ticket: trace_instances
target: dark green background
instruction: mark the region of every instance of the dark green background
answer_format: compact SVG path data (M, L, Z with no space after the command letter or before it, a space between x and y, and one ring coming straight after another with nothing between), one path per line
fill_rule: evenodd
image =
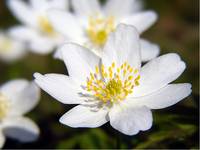
M41 130L40 138L35 142L26 144L20 143L14 140L8 139L7 140L4 148L191 148L199 148L199 138L198 134L199 130L199 12L199 0L145 0L146 8L155 10L159 15L159 21L150 29L141 36L161 45L161 54L172 52L178 53L187 64L187 69L176 82L187 82L192 83L193 93L187 98L174 106L160 110L153 111L154 121L153 126L149 131L141 132L137 135L132 137L123 135L115 131L108 123L100 128L92 129L76 129L61 125L58 121L61 115L73 107L72 105L68 106L59 103L44 92L42 92L42 98L37 108L27 115L34 119L38 124ZM1 84L9 80L17 78L26 78L30 80L33 79L32 75L34 72L47 73L61 73L66 74L66 70L64 64L60 61L53 59L51 55L43 56L29 53L28 56L12 64L7 64L0 61L0 82ZM5 5L5 0L0 1L0 27L5 29L19 22L12 16Z

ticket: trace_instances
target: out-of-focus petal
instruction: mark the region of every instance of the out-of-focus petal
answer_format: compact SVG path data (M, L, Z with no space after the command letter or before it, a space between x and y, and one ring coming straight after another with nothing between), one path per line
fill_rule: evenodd
M71 39L69 40L80 41L81 37L83 37L83 29L82 29L80 24L79 24L78 20L76 20L75 16L65 11L59 10L50 10L49 9L48 14L49 19L53 26L55 30L56 30L62 34L66 37Z
M122 0L124 1L120 0L108 0L104 8L104 11L106 15L111 16L121 17L128 16L135 12L139 12L137 11L141 10L142 6L141 0Z
M155 58L159 55L160 50L159 46L146 40L142 39L140 40L141 46L141 53L142 61L148 61Z
M33 121L28 118L24 117L15 117L11 118L8 118L3 121L3 133L7 136L11 138L16 139L22 142L30 142L35 141L38 137L40 132L38 127Z
M135 14L134 14L130 16L126 17L119 22L122 23L135 26L137 29L139 33L141 33L145 31L156 22L157 18L158 18L156 13L153 11L146 11L142 12L139 13Z
M72 0L71 3L72 1L72 6L75 12L75 14L79 15L80 16L85 16L89 17L89 16L97 14L101 12L101 10L100 5L98 0Z
M5 138L4 133L3 135L2 131L0 131L0 148L2 148L4 146L6 138L5 140Z
M0 92L2 92L2 94L6 96L11 103L10 110L8 115L11 116L16 116L24 114L28 112L34 108L37 104L39 100L40 96L40 89L32 82L28 82L27 80L21 79L17 79L19 80L14 80L10 81L2 86L0 89Z
M9 0L7 1L8 6L12 12L14 16L20 20L21 22L31 26L36 27L37 22L37 18L35 12L32 7L28 6L28 4L21 0Z

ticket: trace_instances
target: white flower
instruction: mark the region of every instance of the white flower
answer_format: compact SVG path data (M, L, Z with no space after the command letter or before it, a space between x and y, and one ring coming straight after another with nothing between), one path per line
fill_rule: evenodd
M102 49L105 43L110 32L114 31L116 27L119 23L122 23L135 26L140 33L141 33L148 29L157 19L157 15L154 11L149 11L137 12L140 10L141 4L140 5L141 0L108 0L106 4L102 8L97 0L72 0L72 5L74 9L74 14L69 12L55 9L49 10L48 15L50 21L55 29L66 37L68 41L71 41L85 46L90 49L96 54L101 57L102 53ZM142 53L142 60L147 61L158 56L159 52L159 47L156 45L146 40L141 39ZM61 57L58 51L55 55L56 59Z
M47 17L46 11L51 8L54 8L63 10L67 10L68 8L68 0L31 0L27 1L30 3L27 3L21 0L8 0L8 5L13 14L22 24L22 25L11 28L10 31L11 35L16 38L28 43L30 50L31 50L36 53L42 54L46 54L51 52L57 45L63 42L63 37L56 32L53 27L49 21Z
M6 32L0 31L0 60L2 60L8 62L12 62L17 60L24 56L24 55L26 52L25 45L21 41L14 39L7 34Z
M5 142L5 136L12 138L17 139L22 142L28 142L36 140L39 134L39 129L35 123L30 119L26 117L22 116L26 113L33 109L38 102L38 101L40 97L40 89L36 86L34 82L28 82L27 80L21 79L17 79L19 80L13 80L8 82L1 86L0 87L0 147L4 147L3 146Z
M69 76L58 74L50 74L42 75L38 73L34 73L35 82L44 90L59 101L65 104L79 104L61 117L60 122L71 127L98 127L109 121L112 127L121 132L128 135L132 135L136 134L140 131L148 130L152 125L152 116L151 109L161 109L173 105L188 96L191 92L191 85L187 83L175 84L170 84L170 82L174 81L182 74L186 67L184 63L177 54L171 53L161 56L150 61L141 68L140 45L139 36L135 28L122 24L117 27L116 32L111 33L105 45L103 52L102 59L100 59L89 50L78 45L69 43L63 46L60 50L62 54L64 62L68 69Z

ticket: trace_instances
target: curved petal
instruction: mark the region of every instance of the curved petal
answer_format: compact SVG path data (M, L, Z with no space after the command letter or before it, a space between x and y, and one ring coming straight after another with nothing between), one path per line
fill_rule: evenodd
M37 20L36 15L33 9L29 6L24 1L20 0L8 0L7 3L8 6L12 12L15 17L19 19L22 23L35 27L37 26Z
M11 111L9 112L9 116L16 116L24 114L30 111L37 105L40 98L40 90L33 82L29 82L26 80L20 79L22 80L13 80L7 83L1 87L0 92L8 98L11 102Z
M20 40L24 42L24 41L27 42L32 40L37 39L38 35L37 31L33 30L34 29L24 26L15 26L11 28L10 28L8 32L9 32L9 35L14 38Z
M54 49L55 47L56 49L57 43L56 44L55 40L49 38L43 37L39 35L37 35L39 36L35 39L29 42L29 46L30 50L31 51L38 54L47 54L51 53Z
M75 16L74 16L66 11L58 10L49 10L48 12L48 16L49 20L52 24L55 30L56 30L62 34L64 35L71 40L81 41L80 40L80 39L83 35L83 31L80 24L79 24L78 20L76 20Z
M79 104L84 101L83 100L79 95L79 94L81 91L80 86L78 85L71 79L67 76L59 74L50 74L42 75L38 73L34 73L35 81L37 84L39 86L45 91L53 97L59 101L65 104Z
M24 114L29 112L38 104L40 97L40 89L36 86L34 82L30 82L23 90L24 91L20 91L22 92L17 94L19 94L18 100L15 101L13 108L14 109L18 112L21 112L19 113Z
M53 8L67 10L69 9L69 0L51 0L50 2L48 1L50 7L47 9L51 8Z
M36 10L40 10L48 6L46 5L48 4L46 0L41 0L43 1L39 0L28 0L30 1L30 5Z
M129 15L140 10L141 10L142 6L141 0L122 0L124 1L120 0L108 0L104 8L105 14L111 16L121 17Z
M128 100L128 103L133 106L139 105L146 106L151 109L160 109L168 107L173 105L177 103L185 98L189 95L190 95L192 91L191 88L191 84L185 83L181 84L170 84L163 88L151 94L141 97L135 98L131 98L133 99Z
M54 38L46 36L37 31L32 28L27 27L23 26L18 26L14 27L9 30L9 34L14 38L18 39L24 42L26 42L27 46L29 47L32 52L40 54L47 54L51 52L52 52L59 42L61 42L62 39L60 39L56 37Z
M161 56L157 58L152 60L146 64L141 68L140 77L141 75L140 82L139 80L140 85L134 88L134 94L131 96L135 97L144 96L158 90L159 89L165 86L169 83L175 80L182 74L186 67L185 63L180 59L179 55L178 55L174 53L170 53Z
M153 11L144 11L146 12L141 12L130 16L121 20L120 23L122 23L135 26L139 32L140 33L141 33L145 31L156 22L157 18L158 18L157 14Z
M69 76L79 83L80 83L81 86L81 83L85 82L87 78L92 70L95 70L95 66L99 65L100 58L94 54L89 50L83 47L76 44L68 43L61 47L61 49L58 49L61 51L62 55L62 57L68 70L69 74Z
M80 16L85 16L90 17L88 16L94 15L101 12L100 4L99 4L98 0L73 0L71 1L72 5L72 6L76 14Z
M28 118L24 117L14 117L12 118L8 118L3 121L3 133L7 136L11 138L17 139L18 140L22 142L28 142L35 141L38 137L40 132L38 127L33 121Z
M134 27L122 24L119 24L115 32L111 33L105 45L102 56L102 60L103 64L107 66L111 66L112 62L116 62L117 66L119 66L123 64L124 62L128 62L132 67L139 69L141 65L140 43L139 39L139 35Z
M97 110L99 111L94 111L90 110L90 107L82 106L83 105L78 105L70 110L61 117L60 120L61 123L71 127L77 128L78 127L82 127L93 128L98 127L104 124L108 121L106 117L108 112L109 111L102 109Z
M31 4L33 7L35 9L39 11L46 11L48 9L54 8L58 9L62 9L64 10L69 8L69 0L30 0Z
M4 84L0 87L0 93L1 91L3 95L7 96L9 100L15 101L19 99L17 99L20 92L21 93L29 84L29 82L27 80L23 79L15 79L17 80L12 80Z
M140 130L144 131L149 129L151 128L153 119L152 120L152 115L151 110L144 106L136 107L131 107L124 105L116 105L110 110L109 115L110 123L112 127L121 132L127 135L133 135L137 134Z
M155 58L159 55L160 50L159 46L146 40L142 39L140 40L141 46L141 53L142 61L148 61Z
M1 149L4 145L6 140L4 134L3 135L2 131L0 131L0 147Z

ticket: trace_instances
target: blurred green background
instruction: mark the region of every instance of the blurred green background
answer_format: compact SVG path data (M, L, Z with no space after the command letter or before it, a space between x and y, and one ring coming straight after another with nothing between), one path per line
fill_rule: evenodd
M157 23L141 36L161 45L161 54L172 52L178 53L187 64L187 69L176 82L187 82L192 83L193 93L187 98L174 106L160 110L153 111L154 122L153 126L150 130L143 132L131 137L122 134L115 131L108 123L100 128L92 129L76 129L65 126L58 122L60 116L74 106L66 106L56 101L43 91L41 100L38 106L31 113L27 114L37 122L41 130L40 138L35 142L26 144L20 143L11 139L7 139L4 148L86 148L84 149L91 148L142 148L188 148L190 149L199 148L199 0L144 0L145 5L145 9L151 9L156 11L159 15L159 19ZM64 65L61 61L52 59L52 55L44 56L29 53L28 56L12 64L7 64L0 61L0 84L12 79L21 78L33 79L32 75L34 72L47 73L61 73L66 74L66 70ZM6 0L0 2L0 27L4 29L18 23L16 19L10 13L5 4Z

